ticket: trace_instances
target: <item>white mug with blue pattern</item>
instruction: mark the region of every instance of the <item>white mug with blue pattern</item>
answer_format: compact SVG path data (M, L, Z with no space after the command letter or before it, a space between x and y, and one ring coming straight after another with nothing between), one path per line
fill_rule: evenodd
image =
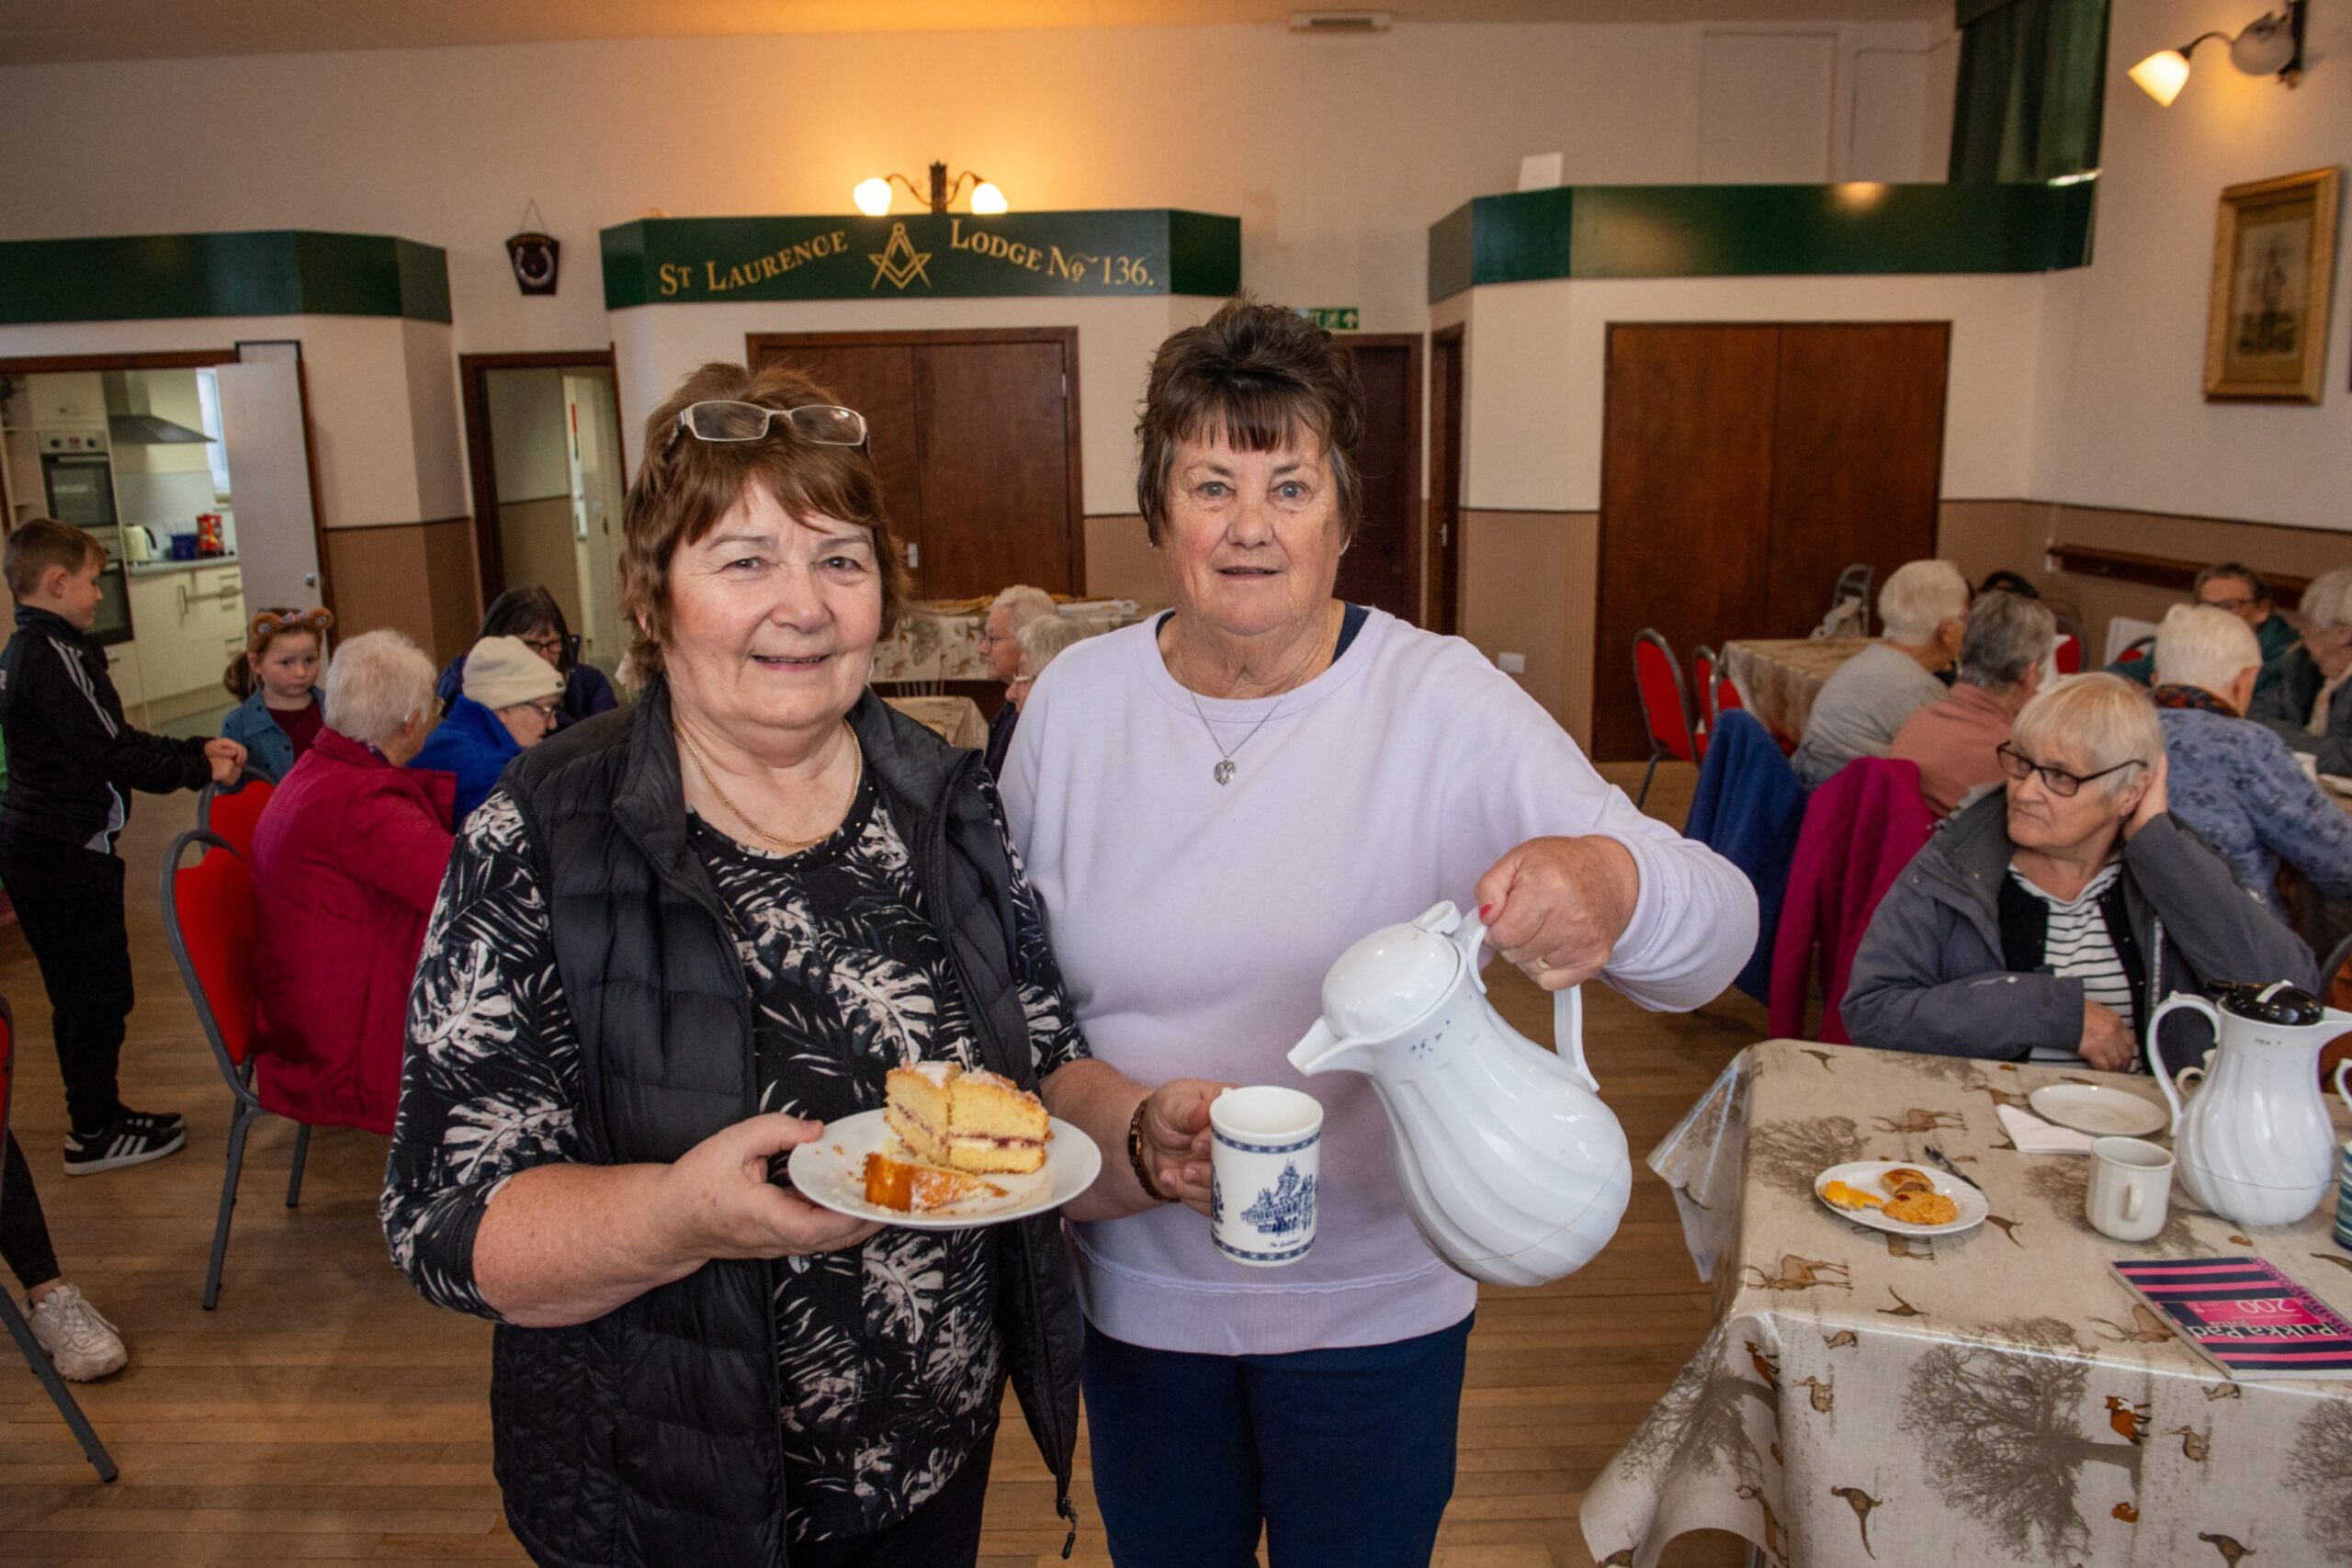
M1322 1108L1313 1097L1290 1088L1261 1086L1224 1090L1212 1102L1212 1240L1222 1255L1251 1267L1274 1267L1295 1262L1307 1254L1315 1238Z

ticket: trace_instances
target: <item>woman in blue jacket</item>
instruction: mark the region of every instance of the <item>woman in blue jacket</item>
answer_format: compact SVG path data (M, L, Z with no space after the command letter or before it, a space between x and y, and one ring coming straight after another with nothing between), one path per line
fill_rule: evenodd
M244 779L277 784L310 747L322 727L322 714L316 689L324 669L323 636L334 622L330 610L274 607L257 612L249 622L247 647L224 671L223 687L243 701L224 720L221 735L246 747Z
M517 637L493 636L480 640L462 663L462 690L409 767L453 773L457 781L453 818L458 828L492 792L510 760L546 738L554 729L564 682L553 666Z
M578 660L576 644L559 603L546 587L532 582L503 591L490 605L477 637L507 637L519 639L556 668L562 681L562 697L555 721L557 729L618 705L612 684L600 670ZM465 659L453 660L442 671L436 690L444 705L453 704L460 693Z

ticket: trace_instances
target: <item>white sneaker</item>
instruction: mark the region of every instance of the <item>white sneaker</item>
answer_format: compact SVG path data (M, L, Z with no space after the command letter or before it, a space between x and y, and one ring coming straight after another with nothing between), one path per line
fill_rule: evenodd
M127 1350L115 1326L92 1306L74 1285L62 1282L31 1309L28 1317L37 1341L47 1351L60 1376L70 1382L90 1382L120 1371L127 1363Z

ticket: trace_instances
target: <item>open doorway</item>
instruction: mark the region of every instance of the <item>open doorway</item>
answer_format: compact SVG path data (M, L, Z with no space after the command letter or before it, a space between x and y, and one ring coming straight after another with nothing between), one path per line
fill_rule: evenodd
M619 605L619 545L626 487L613 356L609 348L600 352L462 355L460 365L477 551L484 604L511 587L537 582L554 595L580 644L579 659L612 675L627 645Z

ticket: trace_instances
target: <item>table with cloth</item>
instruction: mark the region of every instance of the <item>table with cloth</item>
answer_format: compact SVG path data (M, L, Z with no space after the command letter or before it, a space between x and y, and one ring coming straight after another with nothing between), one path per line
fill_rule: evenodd
M2154 1082L2133 1076L1774 1040L1744 1050L1648 1158L1677 1195L1690 1252L1714 1289L1715 1325L1705 1343L1588 1493L1579 1519L1596 1560L1646 1568L1674 1535L1706 1528L1744 1536L1773 1564L1976 1568L1988 1563L2237 1565L2352 1562L2352 1382L2233 1382L2181 1341L2107 1267L2117 1258L2259 1255L2338 1311L2352 1314L2352 1258L2330 1242L2333 1200L2300 1224L2245 1232L2198 1210L2176 1182L2166 1227L2147 1244L2112 1242L2084 1219L2087 1156L2021 1156L2002 1133L1995 1110L2054 1081L2109 1084L2160 1103ZM1814 1177L1829 1165L1861 1158L1902 1159L1928 1168L1932 1144L1987 1193L1992 1217L1970 1234L1934 1241L1892 1236L1834 1215L1813 1196Z
M1814 703L1825 682L1844 662L1879 639L1865 637L1827 637L1824 638L1738 639L1724 644L1719 655L1724 673L1733 681L1742 702L1775 737L1792 744L1801 739Z
M911 717L956 747L984 750L988 742L988 724L975 701L960 695L889 695L883 698L892 708Z
M891 636L877 642L874 649L870 680L876 684L911 684L934 688L948 681L986 681L990 679L981 641L990 599L978 598L954 601L919 600L906 605ZM1106 632L1134 622L1148 611L1133 600L1058 601L1058 608L1065 616L1084 623L1092 632Z

